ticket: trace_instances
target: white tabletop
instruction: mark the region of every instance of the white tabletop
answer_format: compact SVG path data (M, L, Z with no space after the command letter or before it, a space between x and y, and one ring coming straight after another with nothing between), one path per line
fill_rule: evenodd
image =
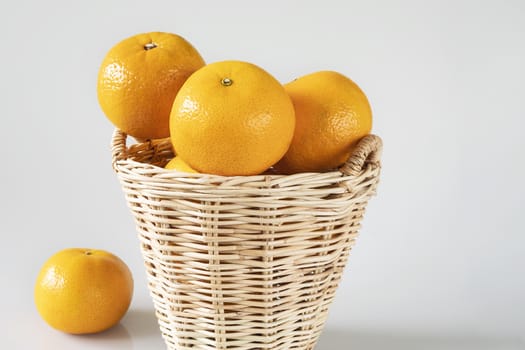
M101 349L124 350L134 349L165 350L166 348L158 327L153 308L146 295L140 295L133 302L131 307L121 322L116 326L107 331L98 334L81 336L64 334L49 327L38 315L36 309L29 304L21 310L16 310L16 303L0 314L0 326L4 334L2 341L2 349L31 349L54 350L69 349L82 350ZM338 328L328 325L323 332L316 350L340 350L345 349L368 350L519 350L525 349L525 342L517 338L491 337L476 336L461 334L435 334L431 332L421 333L403 333L384 330L350 329Z

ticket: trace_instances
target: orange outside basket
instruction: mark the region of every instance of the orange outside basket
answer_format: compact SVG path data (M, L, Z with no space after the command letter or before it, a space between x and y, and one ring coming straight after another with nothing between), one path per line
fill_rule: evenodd
M321 333L347 261L348 255L356 239L368 200L374 195L379 180L382 143L378 136L370 135L363 138L350 158L339 170L322 173L300 173L292 175L265 175L228 177L177 172L162 168L174 155L169 139L140 142L127 147L125 134L115 129L112 141L113 164L135 220L147 274L150 294L153 300L161 332L169 349L245 350L264 349L313 349Z

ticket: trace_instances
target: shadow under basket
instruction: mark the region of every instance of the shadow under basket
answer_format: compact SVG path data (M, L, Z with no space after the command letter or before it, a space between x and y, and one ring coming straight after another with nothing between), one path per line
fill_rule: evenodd
M112 161L135 221L147 275L150 294L153 300L161 332L168 349L244 350L267 349L313 349L321 333L352 247L356 239L368 200L375 194L380 172L381 139L374 135L364 136L346 163L338 170L322 173L301 173L290 175L223 176L183 173L162 168L174 155L169 139L155 140L126 145L127 135L116 129L112 139Z

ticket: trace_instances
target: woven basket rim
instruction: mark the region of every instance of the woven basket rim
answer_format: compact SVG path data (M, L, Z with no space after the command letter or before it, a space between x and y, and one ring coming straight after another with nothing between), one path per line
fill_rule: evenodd
M166 179L172 177L179 179L186 178L189 180L198 181L199 179L206 180L207 183L212 182L222 183L226 180L233 180L238 179L244 182L250 180L258 182L264 179L297 179L303 177L310 179L315 178L332 177L336 174L342 177L353 176L358 176L370 169L381 167L380 161L383 145L382 139L377 135L373 134L369 134L363 137L358 143L354 149L348 160L337 169L324 172L304 172L292 174L278 174L266 173L254 175L241 175L229 176L201 173L194 173L182 172L165 168L149 163L140 162L128 157L127 134L115 127L112 137L112 167L117 171L124 164L131 165L135 168L140 168L143 176L150 177L160 177ZM169 142L169 137L167 138L151 140L136 140L140 143L149 142L151 147L164 143Z

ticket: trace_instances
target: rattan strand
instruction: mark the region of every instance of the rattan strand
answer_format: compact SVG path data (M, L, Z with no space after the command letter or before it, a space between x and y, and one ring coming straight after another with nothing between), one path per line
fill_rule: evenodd
M380 172L381 139L373 134L364 138L348 161L338 170L325 173L304 173L292 175L266 175L229 177L181 173L161 168L174 156L169 139L136 143L128 147L126 134L116 129L112 141L113 165L136 223L150 290L162 335L169 349L235 350L276 349L313 349L321 333L352 247L355 242L368 199L375 194Z

